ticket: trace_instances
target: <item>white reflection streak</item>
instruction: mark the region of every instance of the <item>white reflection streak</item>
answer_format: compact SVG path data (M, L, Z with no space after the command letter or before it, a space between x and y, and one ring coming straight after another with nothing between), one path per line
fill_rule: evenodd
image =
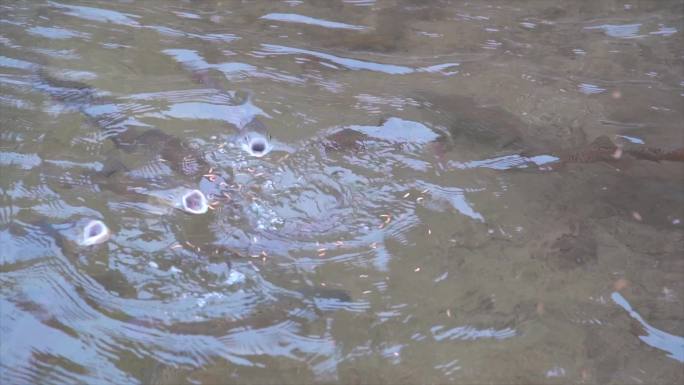
M251 103L252 102L234 106L224 105L214 105L206 103L190 102L185 103L177 103L170 105L166 111L156 112L143 114L142 117L169 118L188 120L213 120L224 121L234 125L239 128L243 127L253 119L256 115L267 116L262 110Z
M678 32L677 28L662 26L664 25L659 25L659 30L648 33L651 35L659 35L668 37Z
M366 27L331 21L290 13L269 13L269 14L262 16L261 19L297 23L320 26L322 27L334 29L362 30L366 29Z
M27 33L45 38L52 39L60 39L81 38L86 39L90 37L90 34L70 30L70 29L55 27L44 27L36 26L30 28L26 30Z
M50 5L65 10L64 14L87 20L104 23L109 23L138 28L145 28L152 29L163 35L176 37L181 36L196 38L207 41L216 41L231 42L240 38L232 34L207 34L205 35L181 31L169 27L153 25L143 25L136 21L140 16L100 8L81 6L68 5L55 2L49 2ZM43 30L32 28L33 32L42 33L51 32L44 28ZM76 37L87 37L80 35L65 35L62 33L63 38ZM52 34L50 38L61 38Z
M0 56L0 67L30 70L36 68L37 66L36 64L18 59L15 59L3 56Z
M249 64L237 62L227 62L215 64L209 63L194 50L182 49L167 49L162 52L170 56L179 63L185 66L190 70L194 71L211 69L215 69L223 73L229 80L246 74L250 76L266 78L276 81L281 81L294 84L304 84L305 80L294 76L273 72L260 72L257 67Z
M42 163L42 159L36 154L25 154L14 152L8 152L2 151L0 154L0 163L3 167L10 166L15 166L21 169L25 170L29 170L40 165Z
M391 142L402 143L408 143L425 144L437 139L440 136L433 130L421 123L394 117L390 117L380 126L367 126L353 125L348 127L354 130L361 132L371 137Z
M631 136L623 135L616 135L616 136L627 140L632 143L639 144L645 144L645 141L640 138Z
M582 83L578 85L578 91L582 93L587 95L598 94L606 91L606 89L593 84L587 83Z
M412 67L388 64L383 64L336 56L316 51L271 44L262 44L266 54L299 54L308 55L331 62L344 67L350 70L366 70L395 75L409 74L417 72L436 72L448 75L454 74L457 72L444 72L448 68L459 66L459 63L446 63L425 67L414 68Z
M327 298L313 297L312 299L316 307L320 311L332 311L343 310L351 312L361 313L366 311L370 309L370 303L367 301L345 301L333 298Z
M660 349L669 353L668 356L680 362L684 362L684 338L679 336L673 335L660 330L648 324L637 312L633 310L631 306L625 298L619 292L614 292L610 295L614 302L628 312L630 316L641 324L647 334L639 337L642 341L650 346Z
M601 25L586 27L583 29L590 30L601 30L607 35L611 37L628 39L633 38L637 38L644 37L644 35L638 35L640 30L641 24L626 24L620 25L606 24Z
M515 168L526 168L530 165L542 166L546 164L557 162L560 158L550 155L540 155L529 157L514 154L490 159L478 160L463 162L449 162L450 166L461 169L484 168L499 170L507 170Z
M439 364L434 366L435 369L440 370L446 375L448 376L461 369L461 365L458 365L459 360L456 359L444 364Z
M513 329L509 328L501 329L495 329L491 328L485 329L478 329L471 326L462 326L443 331L443 325L432 327L431 331L435 340L440 341L447 339L448 340L453 340L457 339L462 340L491 339L506 339L511 338L517 335L517 332Z
M130 14L125 14L120 12L97 8L82 6L77 6L61 4L59 3L50 1L49 4L56 7L69 10L65 14L87 20L95 21L104 23L108 22L121 25L125 25L135 27L140 27L140 24L133 18L139 18L139 16Z
M452 205L458 212L471 218L485 223L484 217L471 206L465 197L464 193L465 193L464 189L453 187L447 187L439 186L422 181L419 181L418 185L422 188L426 187L429 188L430 194L434 197L446 201Z

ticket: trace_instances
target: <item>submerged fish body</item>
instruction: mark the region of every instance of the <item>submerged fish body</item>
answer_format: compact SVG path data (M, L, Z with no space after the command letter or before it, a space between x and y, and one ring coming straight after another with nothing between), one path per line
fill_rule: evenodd
M239 105L245 119L234 119L230 121L239 130L236 134L232 136L232 142L237 143L243 151L254 157L260 158L266 155L278 146L280 149L286 149L286 146L279 146L274 143L267 127L256 115L262 115L267 116L264 112L252 103L252 93L248 92L242 104ZM193 80L197 83L218 91L224 94L231 94L234 98L234 94L226 90L219 81L212 77L209 71L205 69L193 69L191 65L185 62L184 66L191 72Z
M183 190L171 201L164 199L160 201L190 213L202 213L207 211L207 200L202 192L202 197L192 201L198 205L188 205L181 197L200 186L200 179L212 168L200 146L153 127L139 119L147 117L184 119L190 116L200 119L205 115L194 117L196 110L185 108L181 102L161 110L140 104L137 100L144 100L146 95L134 95L130 100L113 98L84 83L62 79L43 68L36 72L35 87L68 107L79 111L116 146L107 155L103 169L92 176L92 180L106 188L120 194L151 194L152 199L157 195L165 195L164 190L172 189ZM225 113L230 116L221 119L236 126L238 132L230 136L231 140L252 157L263 157L274 149L267 127L255 115L264 113L250 102L248 97L242 104L234 106L218 106L216 111L205 111L209 119L219 113ZM223 165L218 175L211 175L217 184L232 180L232 167ZM212 185L211 191L222 194L222 189ZM234 100L230 93L224 92L228 100ZM172 95L159 95L153 97L175 97ZM199 103L205 106L212 105Z
M274 148L271 137L265 124L256 116L266 114L252 103L250 93L240 104L230 105L237 101L235 93L219 89L217 98L228 103L213 104L188 101L175 102L161 109L141 104L141 101L149 98L162 100L164 104L177 98L176 93L158 93L134 95L126 99L116 99L82 82L63 79L42 68L36 72L35 88L49 95L66 106L77 109L84 114L92 124L100 129L118 148L127 152L146 152L158 156L180 174L190 176L196 175L207 166L206 156L190 143L142 121L143 118L203 119L218 120L233 127L236 133L228 136L249 154L256 157L264 156Z
M157 128L141 128L120 112L116 103L103 97L98 97L95 89L83 83L60 79L50 75L46 70L39 70L37 88L49 94L55 99L79 110L96 126L108 135L117 148L109 152L103 168L91 175L91 180L109 190L131 197L149 189L146 182L137 183L132 175L137 171L135 167L130 168L126 163L127 154L144 155L143 158L151 158L137 173L159 179L158 171L167 166L173 174L168 176L173 184L179 184L172 176L181 176L190 178L198 176L209 167L201 152L186 142ZM165 203L190 213L203 213L207 211L206 199L202 193L191 195L202 197L192 200L192 204L188 205L189 200L182 197L192 192L193 188L185 188L173 201ZM186 185L190 182L179 182Z
M193 147L188 143L176 137L165 133L157 128L143 130L135 129L129 129L111 138L118 148L126 153L146 153L150 155L152 159L163 163L169 167L174 173L187 177L192 177L197 176L209 168L208 164L204 156L198 149ZM115 171L110 169L110 172Z
M102 220L83 218L67 223L51 223L46 218L42 217L31 221L31 225L36 227L40 231L49 236L64 253L66 255L74 255L79 253L84 250L100 245L108 241L113 235L110 229Z
M209 165L213 158L202 153L201 147L138 120L150 111L137 112L126 99L118 99L98 93L95 89L83 83L61 80L46 73L38 74L37 88L73 109L81 112L115 147L105 155L104 165L89 179L99 187L112 192L128 203L122 207L141 207L145 210L157 210L152 206L172 207L191 214L203 214L222 197L227 196L230 203L237 202L238 212L247 216L251 215L247 198L255 198L242 191L236 190L230 161L221 166ZM110 231L103 222L93 221L77 228L81 231L73 238L74 242L66 242L63 234L53 235L65 248L64 254L83 263L89 274L104 287L118 293L123 297L137 297L135 285L128 281L126 275L108 265L95 265L79 254L82 247L95 247L110 237ZM273 142L264 123L256 117L251 117L231 138L239 148L254 158L264 157L280 145ZM183 258L194 270L218 279L216 285L222 284L226 271L233 271L229 258L236 257L235 253L212 249L216 242L198 242L191 240L198 245L196 258ZM342 290L321 288L287 291L285 297L318 311L316 303L321 302L331 307L336 303L351 302L350 294ZM207 260L208 256L220 258L222 274L214 274ZM203 238L211 229L200 229ZM222 209L222 213L235 211ZM243 252L243 247L233 248ZM219 216L211 216L211 222ZM193 264L201 265L196 270ZM115 254L107 258L118 258ZM107 248L99 248L102 253Z
M629 143L617 144L607 136L603 135L598 137L587 145L581 146L574 149L561 152L558 156L559 160L552 168L558 168L567 164L578 163L611 162L613 163L624 160L646 160L656 162L667 161L680 162L684 162L684 148L680 148L671 150L657 147L652 147Z

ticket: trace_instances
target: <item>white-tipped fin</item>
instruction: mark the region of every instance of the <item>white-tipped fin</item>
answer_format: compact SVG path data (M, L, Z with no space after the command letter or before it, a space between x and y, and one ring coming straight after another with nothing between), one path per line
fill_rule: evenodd
M83 230L83 236L81 244L85 246L89 246L99 244L104 242L109 239L111 234L108 228L102 221L98 220L91 220L86 225Z
M205 214L208 210L208 205L207 200L204 194L199 190L194 189L188 192L182 196L181 201L181 206L183 210L189 213L194 214Z

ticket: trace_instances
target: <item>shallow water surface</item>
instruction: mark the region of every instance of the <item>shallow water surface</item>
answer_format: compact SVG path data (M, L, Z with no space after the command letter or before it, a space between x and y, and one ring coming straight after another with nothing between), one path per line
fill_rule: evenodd
M682 1L527 1L523 2L376 0L262 1L21 1L0 3L0 380L1 384L426 383L672 384L684 382L684 129L683 15ZM210 206L205 214L193 215L181 210L180 198L195 188L205 193ZM81 233L89 220L101 220L112 232L106 242L88 246Z

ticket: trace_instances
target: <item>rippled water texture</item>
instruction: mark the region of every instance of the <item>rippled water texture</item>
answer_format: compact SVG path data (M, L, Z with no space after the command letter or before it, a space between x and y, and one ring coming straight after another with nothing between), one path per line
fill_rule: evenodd
M416 0L206 1L5 1L0 4L0 380L1 384L123 384L304 383L671 384L684 382L684 129L683 3L679 1L420 1Z

